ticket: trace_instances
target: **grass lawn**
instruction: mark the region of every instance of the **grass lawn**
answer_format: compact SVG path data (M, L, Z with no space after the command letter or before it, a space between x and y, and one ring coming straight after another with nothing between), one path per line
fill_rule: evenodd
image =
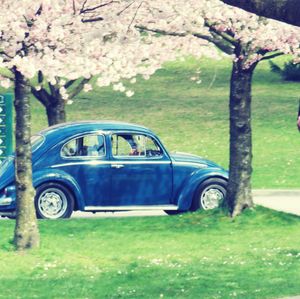
M233 221L220 211L189 213L180 216L90 219L78 219L55 221L39 221L42 241L42 249L24 254L15 253L9 242L13 231L14 221L1 220L0 257L0 298L10 299L21 298L178 298L278 298L283 296L300 294L300 222L298 217L272 211L259 207L254 210L248 211Z
M148 81L140 79L133 87L136 93L131 99L120 93L112 91L112 87L104 88L96 88L90 93L81 93L72 105L67 106L68 120L101 119L112 119L143 124L157 132L169 150L183 151L200 155L215 160L227 169L229 159L228 146L229 141L228 100L231 65L230 61L225 59L221 61L206 60L197 61L190 59L184 62L167 63L167 68L159 71ZM253 87L253 136L254 164L253 183L254 188L300 188L300 157L299 153L300 143L300 137L296 127L296 118L298 109L299 89L299 83L283 82L277 74L271 73L267 62L263 62L256 68ZM47 126L45 114L41 106L37 101L33 100L33 131L35 132ZM200 65L202 71L201 75L202 83L198 84L190 80Z

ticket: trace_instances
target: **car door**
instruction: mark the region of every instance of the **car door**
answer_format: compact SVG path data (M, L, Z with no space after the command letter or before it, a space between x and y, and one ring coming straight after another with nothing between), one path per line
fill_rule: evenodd
M103 205L109 197L110 185L110 165L107 159L107 154L105 138L103 134L95 134L86 134L75 138L66 143L62 148L61 155L65 163L62 166L63 170L73 177L79 186L85 203L85 207L95 207Z
M109 205L116 206L134 206L165 205L170 204L172 196L172 167L170 159L159 144L157 140L152 136L144 134L123 132L119 132L111 135L111 193Z

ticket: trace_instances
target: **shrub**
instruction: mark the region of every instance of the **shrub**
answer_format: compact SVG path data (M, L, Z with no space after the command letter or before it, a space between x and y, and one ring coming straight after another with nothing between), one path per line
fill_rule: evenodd
M283 80L288 81L295 81L300 82L300 63L295 63L292 61L286 62L283 67L284 68L281 68L276 64L272 61L269 61L271 69L273 72L278 73L280 74Z

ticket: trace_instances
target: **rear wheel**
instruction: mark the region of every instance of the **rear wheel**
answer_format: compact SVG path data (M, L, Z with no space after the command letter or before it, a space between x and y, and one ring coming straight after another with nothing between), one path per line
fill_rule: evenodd
M226 198L226 191L227 183L225 180L217 178L212 178L207 180L200 184L195 193L192 204L192 210L195 211L199 209L209 210L220 207L224 202Z
M71 193L67 188L60 184L54 183L46 183L37 188L36 192L35 203L36 213L38 218L45 219L50 219L69 218L73 212L74 206L74 199Z

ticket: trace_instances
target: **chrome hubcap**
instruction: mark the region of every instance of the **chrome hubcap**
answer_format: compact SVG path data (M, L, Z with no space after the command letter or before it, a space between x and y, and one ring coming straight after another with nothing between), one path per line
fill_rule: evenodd
M203 191L200 198L201 202L201 205L204 210L208 210L213 209L219 207L220 203L223 201L224 197L224 195L221 190L217 189L216 187L210 186L203 190Z
M67 199L64 193L60 190L56 188L49 188L41 193L38 200L38 207L41 214L46 218L48 218L55 219L60 217L66 212L67 208Z

